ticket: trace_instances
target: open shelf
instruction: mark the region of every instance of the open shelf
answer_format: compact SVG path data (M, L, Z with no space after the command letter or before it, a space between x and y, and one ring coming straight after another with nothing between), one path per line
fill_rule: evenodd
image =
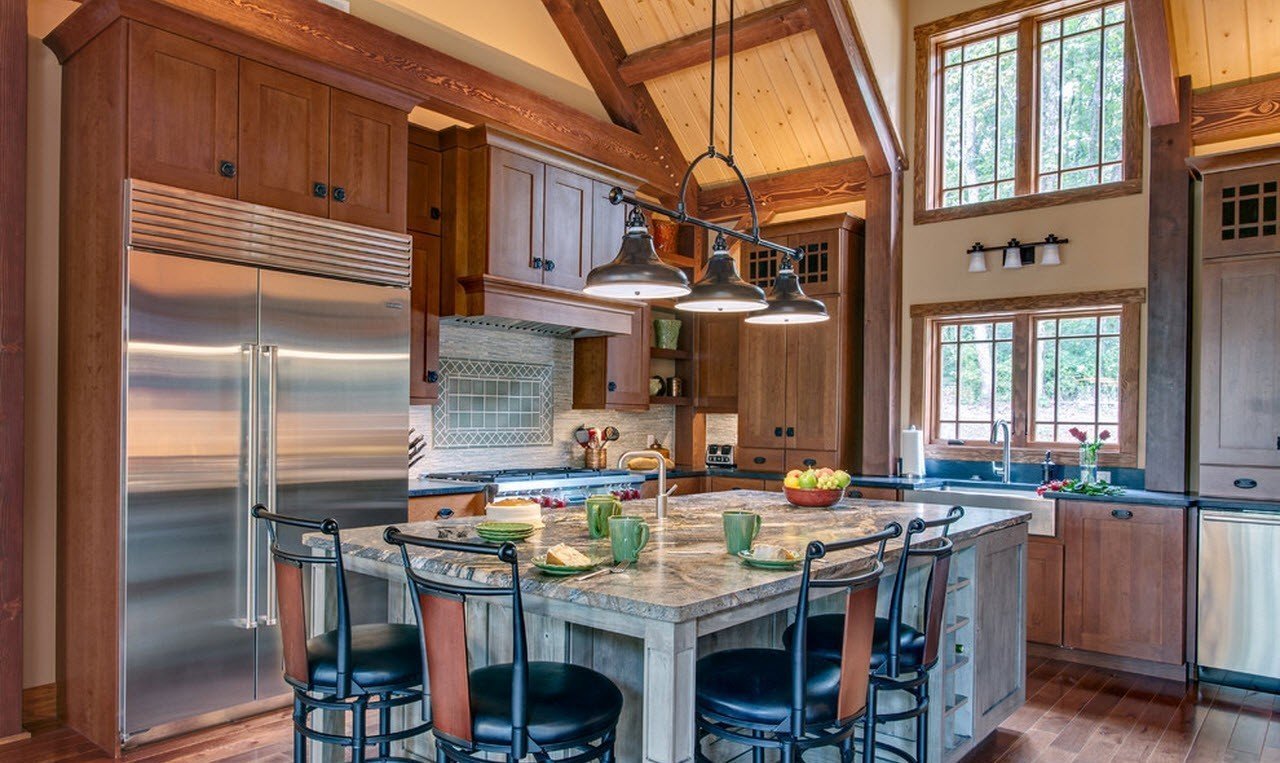
M947 673L951 673L958 670L968 664L970 660L969 656L967 654L958 657L955 661L947 665L946 670Z
M661 348L657 347L650 347L650 354L651 358L677 360L687 360L691 358L691 353L686 350Z
M952 593L960 590L971 584L971 579L967 577L958 577L956 581L948 585L947 589L947 593Z
M659 252L659 258L664 262L668 264L683 268L694 268L696 265L695 259L691 256L672 252Z
M650 405L663 405L686 406L690 404L690 397L686 396L673 397L669 396L650 396Z
M967 696L956 694L953 698L946 706L944 709L944 715L950 715L968 703L969 699Z
M957 616L951 623L946 626L945 631L947 633L952 633L968 625L970 621L969 618L962 616Z

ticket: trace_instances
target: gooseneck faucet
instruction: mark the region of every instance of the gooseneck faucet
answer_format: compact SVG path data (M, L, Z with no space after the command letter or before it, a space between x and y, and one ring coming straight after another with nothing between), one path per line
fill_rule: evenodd
M995 444L1002 441L1002 482L1006 484L1011 483L1010 426L1008 422L1002 419L998 419L992 423L990 438L990 443Z
M633 457L649 457L655 459L658 465L658 489L656 497L656 514L658 519L665 519L668 496L676 491L678 485L674 486L668 491L666 486L667 478L666 457L654 450L633 450L625 453L619 457L617 468L622 469L626 468L625 464Z

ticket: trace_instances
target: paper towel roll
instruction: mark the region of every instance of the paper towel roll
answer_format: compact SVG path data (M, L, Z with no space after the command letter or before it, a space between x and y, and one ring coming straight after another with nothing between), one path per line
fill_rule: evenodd
M901 432L900 445L900 450L902 462L902 471L904 475L921 477L925 476L925 462L923 432L913 425L907 429Z

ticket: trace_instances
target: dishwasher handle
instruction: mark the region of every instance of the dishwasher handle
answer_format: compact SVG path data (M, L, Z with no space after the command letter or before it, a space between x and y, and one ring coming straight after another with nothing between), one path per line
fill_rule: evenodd
M1202 523L1216 522L1257 525L1280 526L1280 513L1272 514L1267 513L1243 512L1204 511L1200 516Z

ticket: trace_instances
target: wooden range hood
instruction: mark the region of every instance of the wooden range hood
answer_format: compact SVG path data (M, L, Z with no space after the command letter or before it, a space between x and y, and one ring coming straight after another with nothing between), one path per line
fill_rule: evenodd
M458 322L516 329L524 329L579 338L606 335L629 335L632 330L632 314L636 307L631 304L533 284L487 274L464 277L458 281L465 296L455 315Z

